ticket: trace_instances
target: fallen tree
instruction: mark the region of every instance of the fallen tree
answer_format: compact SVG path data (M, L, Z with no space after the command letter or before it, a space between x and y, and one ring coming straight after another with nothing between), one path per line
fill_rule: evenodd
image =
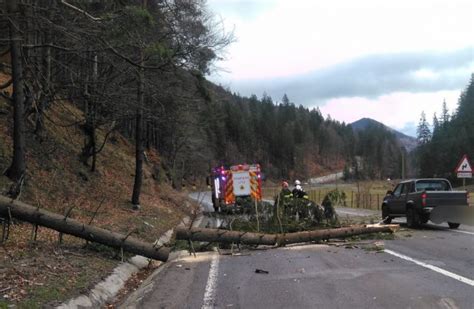
M156 247L153 245L125 235L82 223L70 218L41 209L34 207L19 201L13 201L7 197L0 196L0 217L7 218L13 218L53 229L59 232L75 236L89 241L98 243L119 249L153 259L163 261L167 261L169 254L169 248L163 247Z
M185 240L209 242L236 243L254 245L275 245L282 246L289 244L317 241L338 238L344 238L363 234L378 233L384 232L387 233L393 233L399 229L399 225L363 225L361 226L355 226L340 228L327 229L281 234L274 234L256 233L236 231L232 231L220 229L196 228L190 228L180 227L176 229L176 239L181 240Z

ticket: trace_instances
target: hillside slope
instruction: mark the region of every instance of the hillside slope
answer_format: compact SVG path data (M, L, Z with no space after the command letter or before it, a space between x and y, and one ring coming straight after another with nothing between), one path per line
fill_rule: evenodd
M165 183L160 184L153 178L160 178L160 158L154 151L147 152L148 161L144 167L144 180L141 199L141 211L132 211L130 201L134 170L134 146L118 133L113 133L103 150L98 156L98 172L92 173L78 160L84 137L78 124L83 120L82 112L67 102L57 102L48 112L44 134L39 138L32 133L32 119L27 120L27 174L20 198L24 202L61 214L73 206L71 217L84 223L89 223L95 211L101 206L92 224L111 230L127 234L133 231L133 236L149 242L155 241L163 232L177 224L190 210L185 199ZM63 245L57 246L58 233L45 228L39 228L36 242L31 242L32 226L18 222L11 226L9 238L0 249L0 286L11 288L0 297L0 303L13 304L27 308L43 306L56 298L60 301L75 295L103 277L120 261L116 259L117 252L101 246L89 245L88 249L83 249L85 242L77 238L65 236ZM0 172L9 166L12 154L12 108L5 100L0 98ZM3 174L0 178L0 193L6 193L12 183ZM104 132L99 132L99 143L104 139ZM6 79L6 75L0 75L0 82Z

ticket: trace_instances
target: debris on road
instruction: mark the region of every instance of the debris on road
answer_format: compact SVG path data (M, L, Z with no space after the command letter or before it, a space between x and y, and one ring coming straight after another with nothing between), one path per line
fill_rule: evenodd
M256 268L255 273L264 274L269 274L269 272L265 270L259 269L257 269Z

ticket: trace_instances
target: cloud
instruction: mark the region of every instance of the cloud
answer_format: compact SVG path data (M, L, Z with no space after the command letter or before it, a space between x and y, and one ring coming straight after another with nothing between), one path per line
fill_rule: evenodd
M458 50L446 52L410 52L391 54L382 54L366 56L305 74L286 78L280 78L261 80L233 81L230 86L233 90L245 95L266 93L278 100L286 93L293 102L304 105L317 104L333 98L351 97L373 98L395 92L408 92L412 93L441 91L442 90L456 90L464 88L471 74L474 70L474 46Z
M319 69L368 55L434 50L453 50L460 49L472 43L474 3L472 0L400 0L396 1L362 0L352 1L340 0L211 0L210 10L223 17L227 29L234 29L237 42L228 48L229 57L217 66L225 68L231 73L227 75L232 81L253 78L286 77Z
M418 123L420 112L424 109L430 121L434 111L439 113L444 97L454 109L460 92L467 84L474 69L474 46L472 42L474 2L470 0L402 0L396 1L362 0L355 1L339 0L209 0L210 10L221 16L227 29L234 29L237 42L228 47L226 60L216 64L225 70L210 76L211 80L245 96L253 94L260 96L265 92L278 102L285 92L294 103L312 107L319 107L324 114L331 114L332 118L350 123L363 117L370 117L407 133L413 135L413 126L407 122Z

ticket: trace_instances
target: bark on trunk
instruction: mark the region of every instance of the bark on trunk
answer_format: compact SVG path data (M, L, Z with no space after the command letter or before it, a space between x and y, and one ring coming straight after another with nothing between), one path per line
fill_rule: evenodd
M89 225L84 224L72 219L41 209L36 208L19 201L12 201L6 197L0 196L0 216L8 218L10 215L14 218L56 230L62 233L71 235L88 240L88 241L100 243L115 248L121 248L125 251L140 255L149 258L162 261L167 261L169 254L169 248L162 247L158 248L150 244L143 242L132 237L128 237L124 235Z
M38 136L42 134L44 127L44 122L43 115L48 105L48 103L51 98L51 47L46 47L44 54L43 73L45 77L42 88L41 93L38 104L38 107L36 113L35 125L35 129L34 133ZM49 34L46 35L49 37Z
M232 231L219 229L197 228L192 228L192 229L181 227L176 228L176 240L187 240L209 242L236 243L255 245L276 245L278 238L278 234L250 233L251 232Z
M279 244L287 244L307 242L324 240L338 238L345 238L358 235L384 232L387 233L392 233L399 229L399 225L365 225L361 226L354 226L342 228L320 230L299 232L293 233L283 234L279 240Z
M357 235L384 232L392 233L399 229L399 225L366 225L362 226L355 226L343 228L329 229L282 234L275 234L253 233L237 231L232 231L217 229L195 228L190 229L186 228L176 228L176 239L210 242L237 243L256 245L281 245L317 241L335 238L344 238Z
M9 14L11 14L10 21L10 43L13 89L14 118L13 139L14 146L12 163L5 174L11 179L17 181L20 179L25 172L26 167L25 158L25 141L24 106L25 102L23 74L23 70L21 56L21 41L20 26L15 15L19 13L18 5L17 1L9 0L6 4L7 9Z
M142 183L143 163L143 129L143 114L144 92L144 72L143 68L138 68L138 89L137 98L136 123L135 141L136 143L136 157L135 174L133 191L132 198L132 203L135 208L139 208L140 202L140 196ZM143 65L143 53L141 56L141 65Z
M95 107L95 103L90 100L92 99L87 99L85 105L85 109L86 121L83 127L83 129L85 136L85 143L83 147L80 155L80 159L84 165L88 166L89 158L92 157L91 172L94 172L96 167L96 154L97 150L96 131L96 122L95 120L96 116Z

